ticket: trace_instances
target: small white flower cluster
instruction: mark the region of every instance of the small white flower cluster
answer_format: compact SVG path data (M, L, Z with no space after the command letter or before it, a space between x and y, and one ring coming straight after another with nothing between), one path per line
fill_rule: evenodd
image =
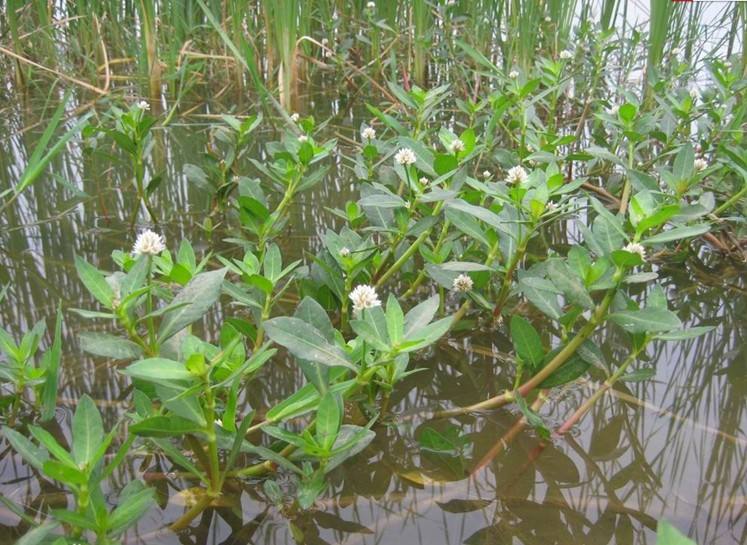
M342 247L339 251L339 255L344 258L349 257L351 253L350 249L346 247Z
M371 1L368 1L366 5L367 9L371 10L375 9L376 5L375 2Z
M705 170L708 166L708 162L703 158L698 158L694 160L694 169L699 172L700 171Z
M299 121L300 117L298 113L292 113L290 116L291 122L292 120L295 124L296 123Z
M646 251L643 245L642 246L640 243L630 242L622 249L630 253L636 254L640 255L641 259L645 260L646 256Z
M426 177L421 177L419 180L420 184L424 186L427 186L430 182L430 180Z
M354 311L359 312L365 309L369 309L381 305L381 302L378 298L378 296L374 287L369 285L357 285L349 295L349 297L353 304Z
M159 254L165 250L165 245L163 237L151 230L148 229L143 231L137 236L135 244L134 243L132 253L134 256L147 255L153 256Z
M513 69L510 73L509 71L508 77L511 79L517 79L519 75L518 71L514 70Z
M528 174L525 169L520 166L515 166L508 170L507 175L505 181L509 184L520 184L527 180Z
M461 139L457 138L451 142L449 146L449 150L453 153L458 153L464 150L465 149L465 145L463 141Z
M298 141L301 143L304 143L308 141L308 136L304 134L303 134L298 137Z
M395 160L398 164L407 166L415 163L417 159L415 154L413 150L409 148L401 148L395 155Z
M370 127L365 127L362 131L362 135L363 139L370 141L376 138L376 131L374 128Z
M546 204L546 210L551 213L555 212L559 209L559 205L553 201L548 201Z
M137 103L136 104L137 108L138 108L143 111L150 111L150 105L147 101L143 100L142 100Z
M693 101L696 101L700 96L700 95L697 89L695 88L691 88L689 91L689 95Z
M573 57L573 53L569 50L562 50L559 55L560 59L567 60L572 58Z
M545 23L549 23L552 22L552 18L550 16L546 16L544 19Z
M487 179L491 177L491 172L488 170L486 170L482 172L482 177L486 179Z
M456 277L453 281L452 285L452 289L457 292L465 293L472 290L474 284L472 279L466 274L462 273Z

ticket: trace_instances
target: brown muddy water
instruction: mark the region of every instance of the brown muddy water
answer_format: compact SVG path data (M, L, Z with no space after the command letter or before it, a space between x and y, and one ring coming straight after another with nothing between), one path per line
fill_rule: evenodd
M687 262L670 264L661 269L671 300L684 322L718 326L707 335L682 343L658 344L648 352L648 363L657 370L653 380L616 386L566 438L545 443L529 430L504 444L501 439L521 416L514 408L444 421L429 421L428 411L477 402L510 386L507 357L511 345L503 329L485 329L469 336L456 332L410 364L424 369L399 385L392 400L392 417L376 426L377 440L331 475L331 486L314 510L290 518L262 500L257 483L245 482L226 498L224 506L206 511L189 529L177 534L164 529L184 512L189 486L166 463L145 459L135 451L108 482L112 497L132 478L143 478L158 490L158 503L125 538L128 544L284 544L299 539L308 544L590 544L654 544L656 522L664 517L701 544L735 545L747 542L747 331L744 271L715 255L703 254ZM51 325L58 301L64 309L94 305L76 275L72 260L77 253L102 268L110 267L112 250L129 249L134 237L128 225L134 201L127 165L104 149L92 154L75 143L53 161L43 180L32 186L0 220L0 284L10 284L9 296L0 305L0 323L16 334L43 318ZM236 225L217 213L212 231L204 229L209 200L187 182L182 169L205 149L209 125L205 118L190 117L158 131L152 164L165 178L154 200L170 249L187 236L199 252L237 252L227 241ZM128 410L128 380L108 362L84 355L76 343L77 332L92 325L65 312L63 366L54 433L68 436L74 401L86 392L97 400L110 426ZM293 219L280 243L288 260L318 246L318 234L340 223L327 209L357 198L354 177L344 158L345 138L325 183L296 202ZM29 515L71 502L52 482L39 479L4 442L0 442L0 494L25 508ZM1 122L0 191L16 181L39 134L23 128L40 121L38 103L4 108ZM296 390L304 379L290 359L269 364L247 393L255 407L267 407ZM309 98L306 107L318 120L337 113L326 134L351 137L362 119L320 95ZM443 431L454 426L468 441L462 453L443 457L421 450L417 437L427 425ZM557 426L590 394L590 383L579 382L556 393L540 412L549 424ZM0 505L0 544L13 543L28 527L13 513ZM601 343L610 362L625 356L623 341L611 333ZM217 309L201 324L208 336L214 336L222 309ZM255 149L271 134L261 133Z

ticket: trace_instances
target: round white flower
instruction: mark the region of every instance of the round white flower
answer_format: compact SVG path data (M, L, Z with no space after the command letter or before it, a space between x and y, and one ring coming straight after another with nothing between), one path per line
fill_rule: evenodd
M350 249L346 247L342 247L339 251L339 255L344 258L349 257L351 253Z
M426 177L421 177L419 180L420 184L424 186L427 186L429 183L429 179Z
M689 95L693 101L697 100L698 99L700 95L697 89L695 88L693 88L689 90Z
M133 247L132 253L136 256L143 255L157 255L166 249L163 237L153 231L148 229L139 234Z
M452 153L456 153L460 152L464 150L465 146L464 142L461 139L457 138L450 143L449 148Z
M294 123L299 121L300 117L298 113L294 113L290 115L291 122L292 120Z
M357 285L350 294L349 297L353 304L354 311L358 312L381 305L381 302L378 298L378 296L374 287L369 285Z
M507 175L505 181L510 184L520 184L524 182L528 178L528 174L525 169L520 166L516 166L508 170Z
M472 290L473 286L473 280L466 274L462 273L456 277L453 281L452 288L455 291L464 293Z
M544 19L544 20L546 23L550 23L552 20L550 16L546 16Z
M147 101L143 100L140 100L136 105L138 109L145 111L149 111L150 109L150 105Z
M488 170L486 170L482 172L482 177L487 179L491 177L491 172Z
M401 148L395 155L395 160L397 164L404 165L411 165L415 163L417 159L415 154L412 149L408 148Z
M546 208L548 212L553 212L557 211L559 207L558 204L553 201L548 201L546 204Z
M703 158L698 158L694 160L694 168L696 171L700 171L705 170L708 166L708 162Z
M368 3L367 1L366 7L371 10L375 9L376 5L375 2L371 1L369 1Z
M572 58L573 57L573 53L571 51L567 50L562 50L559 55L560 59L567 60Z
M514 70L513 69L510 73L509 71L508 77L511 79L517 79L519 75L518 71Z
M304 134L303 134L298 137L298 141L301 143L304 143L308 141L308 136Z
M622 249L630 253L636 254L640 255L641 259L645 260L646 256L646 251L643 245L642 246L640 243L630 242Z
M732 67L732 63L728 60L724 62L724 65L726 69L731 69Z
M321 41L321 44L324 46L328 45L329 41L327 38L323 38Z
M376 138L376 131L373 127L367 127L362 130L362 137L366 140L372 140Z
M326 58L331 58L333 57L333 53L332 51L327 49L327 50L324 51L323 56Z

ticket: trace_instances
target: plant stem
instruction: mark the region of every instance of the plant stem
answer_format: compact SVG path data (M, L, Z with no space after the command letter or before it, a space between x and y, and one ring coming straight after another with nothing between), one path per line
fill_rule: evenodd
M630 365L636 361L639 355L645 348L648 343L648 339L641 343L640 347L633 351L620 366L613 375L603 382L601 386L556 430L555 434L560 437L571 430L592 407L619 379Z
M518 392L525 397L567 361L590 336L603 321L617 291L617 287L623 276L623 269L618 269L613 278L615 286L607 291L602 301L598 304L589 320L569 342L558 352L548 364L526 382L518 388ZM468 406L437 412L433 417L438 418L445 418L465 414L472 412L492 409L500 407L514 401L515 395L513 391L507 391L502 394L481 402Z

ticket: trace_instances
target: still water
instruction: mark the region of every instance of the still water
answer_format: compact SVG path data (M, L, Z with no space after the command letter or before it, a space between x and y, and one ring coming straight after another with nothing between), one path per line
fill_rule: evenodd
M290 518L264 502L256 482L237 485L222 507L207 511L189 529L177 534L162 529L184 513L187 487L165 462L134 455L112 476L112 492L133 478L143 478L158 490L159 504L126 537L127 543L282 544L298 540L311 544L608 544L653 544L657 521L664 517L701 544L739 544L747 542L747 365L745 275L738 265L706 252L689 261L661 267L672 303L685 323L718 326L709 334L687 342L655 345L646 356L657 372L653 380L619 385L565 438L544 443L529 430L503 443L502 439L521 416L512 408L445 421L429 421L429 411L473 403L510 387L507 357L511 346L504 329L484 327L469 337L456 332L410 364L424 369L401 383L392 399L392 417L376 426L377 440L332 474L332 486L313 510ZM95 306L74 273L73 256L80 255L100 267L112 267L111 251L130 248L134 237L129 227L134 201L128 166L106 148L91 152L75 140L52 164L43 180L32 186L0 220L0 283L12 286L0 309L0 323L16 335L43 318L51 326L58 301L64 309ZM208 142L210 117L190 117L158 133L150 167L165 178L153 201L170 249L174 250L184 237L191 239L199 256L210 250L234 254L238 248L223 240L234 235L237 223L219 212L212 216L213 229L204 228L210 200L185 180L184 164L198 161ZM65 311L63 369L53 433L68 436L75 400L86 392L97 400L110 426L127 411L128 379L116 372L114 363L84 355L77 346L77 332L92 325ZM340 153L324 184L297 200L292 220L281 242L286 262L318 247L318 234L340 223L329 210L357 197L354 176ZM0 441L0 493L34 514L70 501L51 482L42 480ZM16 181L39 135L31 127L42 115L37 103L18 108L5 107L1 121L0 191ZM297 389L304 379L291 360L278 360L247 388L253 407L266 407ZM305 108L319 118L335 115L324 135L338 138L343 152L363 117L336 103L332 112L323 94L307 98ZM561 424L592 390L587 380L556 393L540 412L551 427ZM421 449L418 438L426 427L458 430L465 439L463 452L440 457ZM0 504L0 544L11 543L29 527ZM609 362L625 356L623 341L611 333L600 343ZM222 307L201 324L206 335L215 337L219 317L234 310ZM256 133L255 156L270 133Z

